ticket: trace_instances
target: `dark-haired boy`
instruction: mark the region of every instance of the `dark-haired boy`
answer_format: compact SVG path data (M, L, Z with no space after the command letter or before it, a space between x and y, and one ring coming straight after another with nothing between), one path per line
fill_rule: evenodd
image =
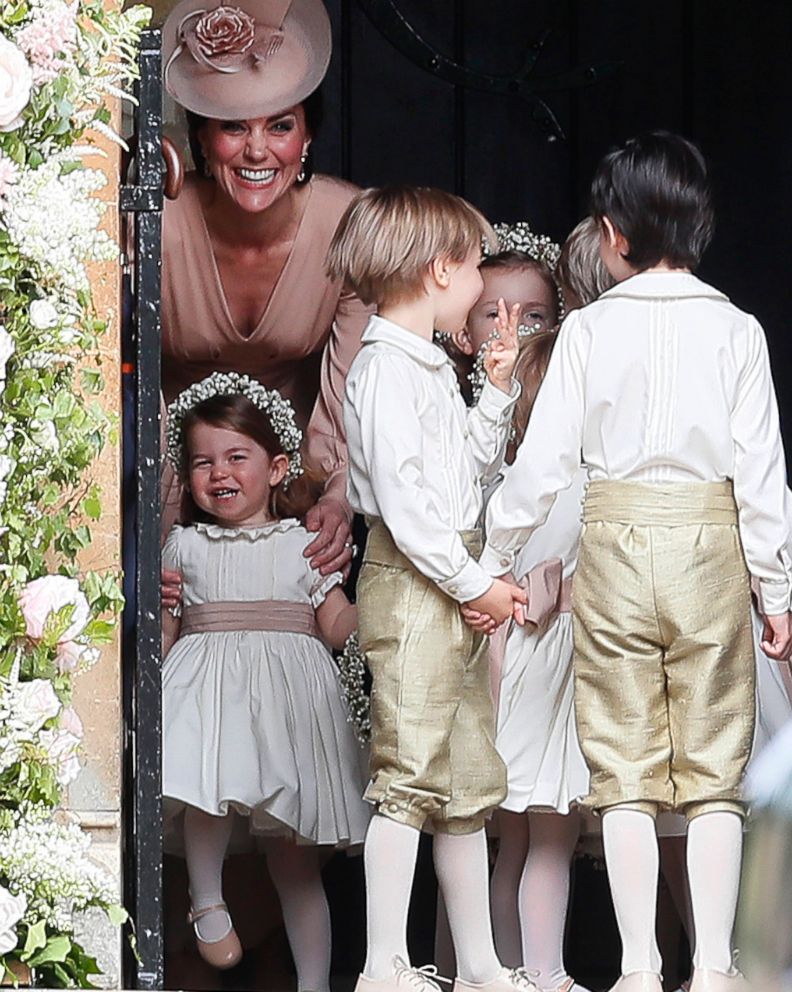
M571 315L563 327L522 446L506 481L488 505L488 546L480 561L494 576L509 571L515 552L545 517L557 493L569 484L583 456L590 478L583 514L584 526L573 591L577 722L592 781L588 803L603 814L604 847L624 955L618 992L661 992L661 960L654 935L658 858L654 816L663 807L688 815L688 865L696 938L692 992L736 992L748 986L732 962L731 938L739 884L742 831L741 779L751 749L754 719L754 662L748 570L759 579L767 629L762 646L770 658L788 659L792 643L790 534L784 457L765 338L758 322L690 273L711 238L713 215L704 161L697 148L679 136L658 132L633 139L602 160L592 186L592 214L601 226L601 257L619 283L591 305Z

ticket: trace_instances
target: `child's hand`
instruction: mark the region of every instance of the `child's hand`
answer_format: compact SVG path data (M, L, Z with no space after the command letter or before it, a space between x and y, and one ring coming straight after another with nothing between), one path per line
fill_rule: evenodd
M788 661L792 652L792 613L788 612L778 615L764 617L764 632L761 643L762 649L770 659Z
M527 593L515 585L495 578L486 593L464 605L462 611L466 622L474 629L491 633L507 619L512 616L519 625L524 625L524 613L522 608L527 602Z
M498 315L494 324L498 335L489 345L484 358L484 369L491 384L507 394L511 391L511 379L519 348L518 328L520 309L520 303L515 303L507 313L505 302L502 297L498 302Z

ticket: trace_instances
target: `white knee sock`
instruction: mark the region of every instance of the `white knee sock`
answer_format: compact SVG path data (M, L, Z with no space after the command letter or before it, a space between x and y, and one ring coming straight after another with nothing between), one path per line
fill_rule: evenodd
M729 972L732 966L732 949L731 942L739 890L742 849L742 818L735 813L723 811L702 814L692 819L688 827L687 860L696 942L694 957L694 968Z
M184 820L184 832L185 850L189 880L191 906L195 911L223 902L222 887L222 875L223 863L232 828L232 815L214 816L192 807L187 807ZM204 941L216 941L221 939L229 932L228 916L223 912L213 912L195 923L199 934Z
M544 989L557 989L568 978L563 961L563 946L570 887L570 865L579 833L580 821L578 814L531 813L529 817L530 825L530 844L520 885L519 899L523 963L529 972L539 971L534 983Z
M518 898L520 883L528 852L528 815L500 810L496 813L499 839L498 852L491 880L492 919L496 948L500 961L508 967L517 968L523 964Z
M393 975L393 958L399 957L409 964L407 944L407 922L420 834L418 830L378 814L372 818L367 834L364 849L367 915L367 955L363 974L373 980L385 980Z
M497 976L501 967L495 950L490 919L489 885L486 837L483 829L468 835L436 834L434 838L434 860L438 881L444 898L454 945L457 965L457 976L466 982L481 983L489 982Z
M437 897L434 950L434 963L440 975L446 977L453 977L456 973L456 962L448 917L442 893L438 887Z
M287 936L296 968L298 992L329 992L329 983L332 945L330 915L320 870L318 851L315 847L299 846L290 842L278 841L267 845L267 866L280 900Z
M641 971L661 973L661 959L656 937L656 911L659 865L659 852L654 820L648 813L615 807L606 811L602 818L603 840L608 875L615 912L622 942L622 974Z

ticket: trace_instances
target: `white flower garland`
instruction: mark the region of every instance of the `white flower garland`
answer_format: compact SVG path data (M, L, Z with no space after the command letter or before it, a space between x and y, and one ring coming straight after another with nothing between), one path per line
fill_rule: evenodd
M335 658L339 671L339 683L347 711L347 718L351 725L360 744L365 745L371 740L370 699L365 687L366 658L360 648L357 630L353 631L348 638L341 653Z
M187 413L200 403L214 397L233 395L242 395L249 399L269 420L275 433L289 460L289 466L283 483L284 487L303 473L300 452L302 433L297 426L293 406L275 390L270 390L248 376L235 373L216 372L185 390L168 406L167 441L167 455L176 469L180 468L183 440L183 422Z

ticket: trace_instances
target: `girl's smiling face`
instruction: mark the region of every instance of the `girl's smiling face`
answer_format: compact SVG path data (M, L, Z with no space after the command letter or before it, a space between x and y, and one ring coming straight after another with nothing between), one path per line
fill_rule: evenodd
M469 341L470 354L478 354L480 347L490 339L497 315L497 302L502 297L508 311L516 302L521 304L520 324L535 330L549 330L556 326L558 314L558 299L555 289L534 265L516 267L499 265L481 268L483 291L479 299L470 312L467 323L467 337Z
M270 509L271 489L282 481L288 468L288 458L284 455L272 456L260 445L244 433L198 421L190 430L187 438L188 450L189 489L196 506L223 526L248 526L264 524L273 519Z

